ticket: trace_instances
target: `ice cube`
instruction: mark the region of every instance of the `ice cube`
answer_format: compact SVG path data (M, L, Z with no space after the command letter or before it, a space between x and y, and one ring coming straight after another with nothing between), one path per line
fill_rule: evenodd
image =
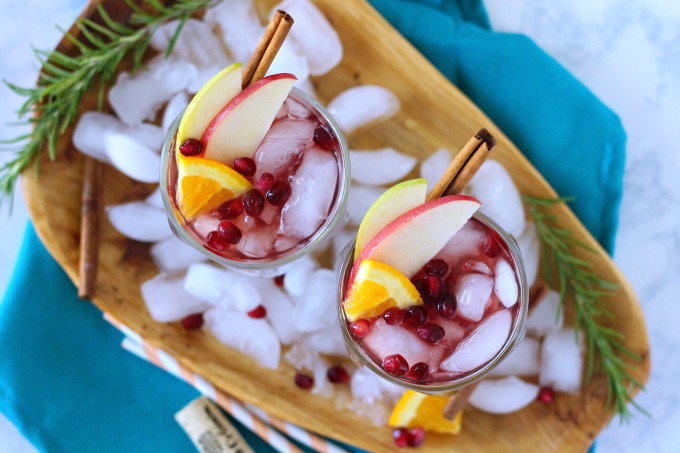
M523 260L527 283L528 288L532 286L536 280L538 272L540 257L540 242L537 235L535 223L530 220L526 220L523 232L517 239L517 243L520 249Z
M177 237L173 236L165 240L157 243L152 246L150 250L151 255L154 262L160 271L170 273L176 272L185 269L192 264L205 261L206 257Z
M290 168L296 166L302 157L302 153L312 144L315 125L309 121L290 119L285 119L275 123L270 129L255 153L254 159L256 163L256 173L253 178L256 182L263 173L267 172L279 177L286 176Z
M404 389L382 378L368 369L363 367L357 369L352 375L350 386L353 397L356 399L362 400L367 403L373 403L383 399L392 400L398 399L403 393Z
M275 332L265 319L254 319L242 313L234 311L227 311L214 308L209 310L204 314L205 326L221 343L236 349L254 359L262 366L273 369L278 368L281 350L281 346Z
M449 320L439 319L433 323L440 325L444 329L445 335L441 341L440 339L440 343L450 348L455 348L460 342L463 338L465 334L465 328L459 324L453 321Z
M344 229L332 238L333 246L333 254L334 260L338 259L342 252L349 243L356 240L357 234L358 229L349 227Z
M350 186L348 203L349 223L353 225L360 225L363 218L370 207L386 190L386 189L382 187L366 186L354 183Z
M287 236L299 239L304 239L310 237L328 217L336 190L338 174L338 166L334 155L317 147L313 147L305 152L301 164L296 173L291 179L291 194L283 209L279 232Z
M340 327L337 323L318 331L306 334L303 338L302 343L322 354L333 355L335 356L348 357L348 355Z
M197 72L195 76L189 83L186 89L188 93L192 94L196 94L205 85L220 71L226 67L221 65L219 66L215 65L213 66L201 67L197 68Z
M536 339L531 337L525 337L515 348L515 349L488 373L488 377L497 376L506 376L510 375L525 376L534 376L538 375L539 371L540 342Z
M166 105L163 115L162 122L162 130L168 131L173 122L183 111L188 105L190 100L189 97L185 91L181 91L173 96Z
M327 378L327 372L329 365L325 358L318 356L315 359L312 370L314 378L314 386L312 389L312 393L324 396L328 396L332 395L334 391L333 386Z
M307 80L301 81L296 82L295 86L302 91L306 93L311 96L311 97L316 99L317 98L313 83L312 83L310 79L308 78Z
M158 183L160 175L160 157L156 152L125 134L117 132L108 132L103 136L104 148L109 160L113 166L127 176L137 181L148 183Z
M471 405L485 412L496 414L505 414L517 411L532 403L537 397L540 389L537 385L526 382L514 376L510 376L502 379L490 380L482 380L470 396L469 401Z
M184 289L182 276L171 276L159 274L154 277L142 283L140 288L142 297L152 318L158 322L172 322L180 320L189 315L202 312L209 308L209 304L187 293Z
M540 385L550 387L554 390L571 393L576 393L580 390L583 364L582 356L583 352L583 334L571 328L566 328L561 330L547 333L543 340L541 351L541 364L539 378Z
M308 346L300 343L294 343L284 355L284 359L296 369L301 370L313 371L316 362L319 356L318 352L312 349Z
M448 262L455 261L467 255L473 255L478 254L488 239L484 231L472 222L468 221L464 225L447 243L435 257L435 259L441 259Z
M184 23L180 34L173 47L172 55L180 60L188 61L197 68L216 67L224 68L231 63L220 40L215 34L208 23L190 17ZM151 47L160 52L166 52L179 24L179 20L173 20L161 25L152 36Z
M500 259L496 265L494 279L494 292L502 304L507 308L516 304L518 300L519 290L515 273L511 265L505 259Z
M291 344L296 341L302 336L301 332L295 329L295 315L293 303L288 296L269 279L261 279L257 287L261 297L261 304L266 308L267 314L267 318L271 323L281 342L285 345Z
M257 307L261 301L261 296L251 280L245 275L232 271L227 270L205 263L197 263L189 266L184 282L186 291L198 298L224 310L234 310L244 313Z
M447 149L441 148L434 152L421 163L420 170L420 177L427 179L428 184L427 188L428 192L431 190L443 175L446 169L452 161L452 153Z
M510 176L501 164L493 160L487 160L480 168L468 185L467 190L473 196L479 199L482 204L480 211L495 221L508 233L518 238L524 229L525 221L525 215L520 194Z
M161 191L159 186L144 200L145 203L155 208L163 210L164 206Z
M299 102L289 97L284 103L287 108L286 114L295 119L304 120L308 119L311 115L311 111L305 106Z
M143 144L157 154L160 154L162 146L165 140L166 134L166 130L154 124L148 123L142 123L134 126L126 126L124 132L133 139Z
M550 290L536 305L526 319L526 328L528 333L541 337L553 331L557 331L561 329L563 325L563 311L561 310L560 297L558 292Z
M120 132L124 129L124 125L114 116L108 113L96 112L85 112L79 118L73 133L72 139L74 147L79 151L86 155L102 162L109 163L109 159L106 153L102 139L105 133L112 131Z
M136 201L115 205L107 206L106 211L108 219L112 226L119 232L128 238L142 242L157 242L173 236L172 230L170 229L166 215L164 211L149 205L142 201Z
M416 158L389 147L371 151L361 150L350 150L351 176L353 180L366 185L390 185L402 179L412 171L417 162Z
M194 231L202 238L205 239L210 232L216 231L219 223L221 219L211 216L200 216L196 218L193 224Z
M247 63L264 31L252 1L253 0L231 0L227 2L221 2L210 8L205 13L204 20L211 28L215 29L235 61Z
M456 372L468 372L483 365L490 360L501 350L507 339L511 329L512 323L512 316L508 310L500 310L485 320L467 337L462 341L453 353L441 364L441 368L447 371Z
M242 237L240 241L234 247L248 257L255 258L262 258L272 253L274 249L274 243L277 237L277 233L278 225L266 225L249 229Z
M465 318L476 322L481 320L490 301L491 292L494 284L493 278L482 274L467 274L460 279L455 287L455 294L458 305L457 313Z
M337 283L335 274L330 270L321 268L314 271L308 276L303 294L295 306L295 328L303 332L314 332L331 326L337 321L337 306L338 302L337 291Z
M379 319L372 327L371 331L364 339L364 346L368 350L381 361L388 355L399 354L408 362L409 366L419 362L430 363L430 354L433 347L429 347L421 339L410 332L399 326L387 325L383 319Z
M286 290L294 299L302 296L307 285L311 273L319 267L318 263L311 255L305 255L286 266L283 283Z
M340 124L347 135L351 135L355 130L386 120L396 114L400 108L399 100L391 91L383 87L374 85L363 85L354 87L342 92L328 104L327 109Z
M341 61L343 53L342 44L336 31L322 13L308 0L284 0L273 8L273 12L280 8L290 14L295 20L295 24L291 30L291 36L302 52L308 59L310 74L316 76L327 73Z
M295 83L296 86L306 80L309 76L309 64L306 55L301 50L295 41L291 40L285 40L277 53L275 58L266 75L285 73L294 74L298 79ZM297 18L295 25L298 25Z
M467 258L461 263L461 268L464 272L477 273L488 275L492 275L492 272L488 265L482 261L477 260L473 258Z

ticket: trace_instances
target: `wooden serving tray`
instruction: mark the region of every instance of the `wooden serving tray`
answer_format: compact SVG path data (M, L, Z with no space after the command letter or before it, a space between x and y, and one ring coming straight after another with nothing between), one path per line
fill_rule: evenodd
M493 156L510 172L522 193L540 197L554 197L555 192L505 135L469 100L448 81L374 10L363 0L314 0L338 31L345 49L344 61L330 73L313 81L319 97L324 102L348 87L372 83L385 86L395 92L401 100L402 109L392 120L350 138L353 148L369 149L392 145L421 159L441 146L457 151L480 127L486 127L499 141ZM186 332L176 324L155 323L150 317L140 295L140 284L158 273L149 256L149 246L124 238L103 220L98 287L94 302L99 308L139 333L151 343L177 357L184 366L200 374L239 399L255 404L271 414L323 435L375 452L394 450L389 427L375 427L367 420L347 411L337 411L334 401L311 395L293 385L294 369L285 363L276 371L260 368L253 360L220 344L204 332ZM597 375L579 396L559 395L551 406L535 403L512 415L494 416L469 408L465 413L462 432L459 436L428 435L427 451L467 452L540 451L585 451L613 414L603 408L607 381ZM22 188L35 227L44 244L74 282L78 281L80 202L84 157L71 146L71 127L58 141L56 162L41 162L39 177L32 167L22 177ZM606 303L615 316L610 324L625 334L624 345L644 359L633 367L634 377L644 384L649 376L649 346L642 310L628 283L605 252L564 204L553 209L562 226L570 229L576 237L596 250L597 254L581 251L578 256L592 263L601 278L618 283L619 289ZM109 166L105 169L103 203L107 205L140 199L152 191L153 186L133 182ZM94 17L94 6L99 2L119 20L126 21L129 14L117 0L100 0L89 4L82 15ZM97 94L93 90L83 101L81 112L95 109ZM257 6L263 18L276 2L272 0L260 0ZM73 52L72 44L62 39L59 50Z

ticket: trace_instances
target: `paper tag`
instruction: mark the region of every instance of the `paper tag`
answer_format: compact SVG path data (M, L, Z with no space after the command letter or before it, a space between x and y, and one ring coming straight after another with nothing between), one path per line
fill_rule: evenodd
M205 397L200 397L192 402L175 414L175 418L185 431L198 450L203 453L254 453L252 449L246 442L234 426L229 421L215 404Z

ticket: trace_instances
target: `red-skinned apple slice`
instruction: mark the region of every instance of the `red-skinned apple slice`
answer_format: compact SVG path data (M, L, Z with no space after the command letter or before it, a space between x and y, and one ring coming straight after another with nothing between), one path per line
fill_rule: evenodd
M234 159L245 156L251 157L259 146L292 88L293 84L297 79L293 74L282 73L269 76L259 80L242 91L237 95L219 112L208 126L202 136L202 141L205 147L204 157L222 162L228 165L233 165Z
M439 198L421 205L403 214L384 227L361 251L354 264L352 273L350 277L350 287L361 260L369 258L389 265L400 271L409 278L413 277L429 260L433 258L467 221L481 205L477 199L463 195L452 195Z

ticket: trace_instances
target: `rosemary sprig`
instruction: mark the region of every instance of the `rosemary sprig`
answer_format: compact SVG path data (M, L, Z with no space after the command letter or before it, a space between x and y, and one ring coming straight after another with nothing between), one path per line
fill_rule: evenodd
M0 143L7 145L18 145L15 157L0 167L0 207L6 197L12 200L13 192L21 172L33 162L46 147L50 159L55 160L57 139L75 119L82 99L94 82L98 81L98 108L102 108L107 86L115 74L118 66L128 55L132 55L132 71L139 69L153 34L163 23L172 20L179 20L166 55L170 53L185 22L192 14L215 3L220 0L177 0L167 7L158 0L145 0L142 8L130 0L124 1L133 11L129 26L114 21L101 5L96 6L103 25L86 18L77 19L76 25L82 36L80 40L66 32L65 36L79 51L77 56L70 56L58 51L49 52L33 49L42 68L36 86L32 88L23 88L11 83L3 81L10 89L26 99L18 111L19 124L29 124L33 126L32 132Z
M571 231L558 226L555 216L545 211L555 205L569 200L564 198L547 199L525 196L524 199L536 224L537 233L542 245L543 263L546 281L550 284L557 282L562 307L568 294L572 296L575 310L575 327L586 334L586 382L589 382L595 372L602 372L607 379L608 389L605 407L613 406L621 421L627 421L631 416L628 406L628 402L646 415L646 411L630 398L631 390L644 387L642 383L635 379L631 374L630 364L624 361L624 356L636 360L641 359L621 343L624 336L621 332L601 324L601 320L610 319L614 317L604 304L604 298L609 297L617 287L614 283L604 280L595 274L592 264L574 256L573 249L580 248L596 253L594 249L573 237Z

